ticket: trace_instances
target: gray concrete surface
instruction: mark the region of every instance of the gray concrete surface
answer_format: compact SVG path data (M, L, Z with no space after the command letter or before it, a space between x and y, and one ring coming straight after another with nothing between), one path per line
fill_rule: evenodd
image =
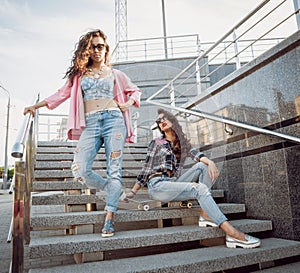
M12 243L7 243L7 238L10 226L12 215L13 198L13 194L9 194L7 190L0 190L0 273L8 273L10 265L12 253Z

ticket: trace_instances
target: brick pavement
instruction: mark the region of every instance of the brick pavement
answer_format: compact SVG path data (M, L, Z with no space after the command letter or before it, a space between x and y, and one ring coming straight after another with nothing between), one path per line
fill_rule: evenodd
M10 226L12 214L13 196L13 194L8 194L8 190L0 190L0 266L0 273L8 273L10 265L12 253L12 243L7 243L7 238Z

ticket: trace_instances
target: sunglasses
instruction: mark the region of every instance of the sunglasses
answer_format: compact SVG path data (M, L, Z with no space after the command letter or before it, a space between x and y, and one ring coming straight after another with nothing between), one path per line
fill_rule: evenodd
M159 124L167 120L168 119L164 116L162 117L157 119L156 122L158 124Z
M96 45L91 45L91 48L94 52L96 48L98 50L101 51L104 49L105 45L106 44L100 44L100 43Z

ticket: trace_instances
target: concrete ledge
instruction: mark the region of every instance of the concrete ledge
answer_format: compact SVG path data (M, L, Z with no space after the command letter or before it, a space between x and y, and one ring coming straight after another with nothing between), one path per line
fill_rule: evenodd
M93 211L89 212L76 212L64 213L42 214L32 215L31 220L31 228L34 230L43 228L43 229L51 227L62 227L71 225L75 225L102 224L105 218L106 212L102 211ZM161 208L147 211L139 210L119 210L115 215L115 222L123 222L146 221L161 219L170 219L190 217L199 217L199 208L193 208L189 209L185 208ZM235 213L241 213L245 212L245 206L242 204L218 204L221 210L224 214Z
M150 246L161 245L199 240L220 237L225 235L221 229L217 228L200 228L197 226L178 226L176 227L160 228L137 230L116 232L116 235L110 238L103 238L98 234L71 235L69 236L55 236L44 238L33 238L30 243L30 258L35 258L46 257L79 253L84 253L113 250L117 249L138 248ZM271 221L250 220L236 220L231 223L244 232L250 233L266 231L272 229L272 225Z
M104 194L102 195L67 195L58 194L54 195L50 195L46 196L40 195L33 195L32 198L32 205L53 205L72 204L78 204L95 203L104 202L106 198ZM222 191L212 191L212 195L214 198L217 197L222 197ZM122 206L121 201L119 205L121 207L126 207L126 203ZM69 190L74 190L74 187Z
M55 267L47 269L32 269L28 273L66 273L70 272L75 273L89 272L118 273L146 273L157 272L172 273L170 272L183 273L188 272L206 273L235 268L288 257L300 255L300 242L271 238L263 240L260 248L253 249L249 250L245 249L229 249L224 246L210 247L156 255L144 256L142 259L138 257L119 260L104 261L91 263L72 265L61 267Z

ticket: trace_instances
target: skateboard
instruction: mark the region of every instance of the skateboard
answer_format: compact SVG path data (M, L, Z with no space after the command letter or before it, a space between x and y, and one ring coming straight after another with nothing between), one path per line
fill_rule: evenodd
M167 204L169 204L169 207L177 207L179 206L181 208L190 208L188 209L195 207L199 206L198 205L197 201L195 200L186 200L184 201L171 201Z
M151 209L152 208L160 207L161 206L161 202L157 201L158 200L148 199L143 200L139 199L128 198L124 199L124 202L129 203L133 203L137 205L137 209L147 211Z
M190 201L180 201L179 204L180 207L184 208L184 207L188 208L192 208L193 207L193 203Z

